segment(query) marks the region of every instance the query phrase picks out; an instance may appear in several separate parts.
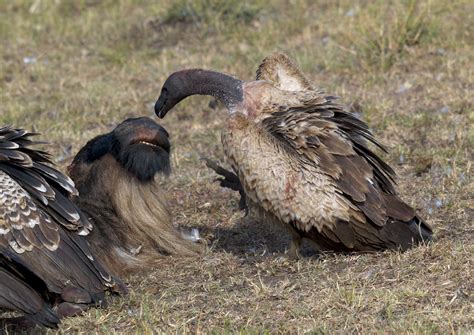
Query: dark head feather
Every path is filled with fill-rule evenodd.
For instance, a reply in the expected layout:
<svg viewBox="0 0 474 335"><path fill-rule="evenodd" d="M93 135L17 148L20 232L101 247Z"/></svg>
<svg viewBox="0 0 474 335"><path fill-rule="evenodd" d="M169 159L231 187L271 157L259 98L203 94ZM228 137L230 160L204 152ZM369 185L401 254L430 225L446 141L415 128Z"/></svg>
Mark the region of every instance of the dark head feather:
<svg viewBox="0 0 474 335"><path fill-rule="evenodd" d="M74 159L72 166L80 162L89 164L101 158L107 154L112 155L119 164L131 174L141 181L145 182L152 180L156 173L160 172L168 175L171 171L169 158L170 150L169 134L164 128L149 118L145 117L138 118L130 118L124 121L115 128L112 132L98 136L88 142L79 152Z"/></svg>

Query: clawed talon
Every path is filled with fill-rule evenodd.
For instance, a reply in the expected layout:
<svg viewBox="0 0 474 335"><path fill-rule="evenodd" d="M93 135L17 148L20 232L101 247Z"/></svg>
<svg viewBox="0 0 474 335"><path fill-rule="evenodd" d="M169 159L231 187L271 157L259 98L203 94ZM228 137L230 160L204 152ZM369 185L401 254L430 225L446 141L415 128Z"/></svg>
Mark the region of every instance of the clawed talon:
<svg viewBox="0 0 474 335"><path fill-rule="evenodd" d="M90 295L87 291L80 288L74 287L68 287L64 289L63 290L61 294L61 298L66 302L81 304L88 304L92 303L92 299Z"/></svg>
<svg viewBox="0 0 474 335"><path fill-rule="evenodd" d="M57 305L53 308L60 318L75 316L82 314L82 313L90 307L90 305L83 304L79 304L67 302L62 302Z"/></svg>
<svg viewBox="0 0 474 335"><path fill-rule="evenodd" d="M245 210L245 216L247 216L249 212L249 209L246 202L246 195L244 191L241 183L237 175L231 171L228 170L219 165L215 162L205 157L200 158L206 162L206 166L210 168L215 171L218 175L223 176L216 179L221 187L228 188L235 191L238 191L240 195L239 206L239 210Z"/></svg>
<svg viewBox="0 0 474 335"><path fill-rule="evenodd" d="M81 288L75 287L65 287L61 293L60 299L53 308L53 309L57 314L60 318L69 317L79 315L92 306L99 307L106 307L106 302L104 293L100 292L95 294L91 294L87 291Z"/></svg>
<svg viewBox="0 0 474 335"><path fill-rule="evenodd" d="M99 305L103 302L100 301L103 300L103 296L93 296L88 292L82 288L74 287L67 287L62 290L59 302L52 308L57 314L61 318L79 315L86 310L93 304Z"/></svg>

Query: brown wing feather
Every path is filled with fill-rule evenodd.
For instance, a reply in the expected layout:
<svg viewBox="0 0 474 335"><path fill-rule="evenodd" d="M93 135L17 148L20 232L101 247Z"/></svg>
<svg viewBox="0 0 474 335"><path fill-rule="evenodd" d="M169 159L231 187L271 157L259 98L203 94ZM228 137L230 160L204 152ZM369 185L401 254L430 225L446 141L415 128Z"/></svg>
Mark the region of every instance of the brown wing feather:
<svg viewBox="0 0 474 335"><path fill-rule="evenodd" d="M382 197L383 189L394 190L392 182L395 176L393 171L388 165L375 163L381 160L368 148L367 143L372 142L380 146L373 137L365 124L348 113L344 112L339 106L328 100L321 106L314 106L314 108L289 109L285 112L277 113L262 121L262 126L279 141L292 151L294 156L298 158L302 164L317 164L322 172L333 178L337 188L375 224L381 226L386 222L387 218L384 198ZM331 114L318 112L326 105L332 110ZM379 187L380 179L374 176L384 176L383 183L383 188Z"/></svg>
<svg viewBox="0 0 474 335"><path fill-rule="evenodd" d="M70 178L50 166L52 164L49 156L46 152L38 150L34 150L30 147L44 142L32 141L31 138L36 133L29 133L22 129L17 129L10 127L2 127L0 130L0 170L5 172L23 188L25 189L38 206L50 214L60 223L69 229L80 231L85 234L92 228L91 224L75 205L67 198L69 194L77 194L74 184Z"/></svg>
<svg viewBox="0 0 474 335"><path fill-rule="evenodd" d="M16 252L18 261L44 281L51 291L60 293L67 283L82 287L93 293L98 293L104 291L104 285L113 286L113 281L109 274L93 258L85 241L75 233L67 233L60 226L53 223L47 213L37 206L26 191L5 173L0 170L0 246L3 254L9 250Z"/></svg>
<svg viewBox="0 0 474 335"><path fill-rule="evenodd" d="M0 238L6 238L11 248L20 253L27 251L31 251L34 247L38 248L45 247L53 251L57 249L59 242L59 235L57 227L50 225L50 218L39 208L38 208L27 192L14 180L8 175L0 170ZM35 235L39 233L44 237L43 230L49 238L39 238Z"/></svg>
<svg viewBox="0 0 474 335"><path fill-rule="evenodd" d="M0 265L0 308L15 311L20 311L35 322L51 328L56 328L59 321L59 317L53 311L50 306L38 292L26 282L24 277L19 273L8 267L6 263L2 261Z"/></svg>
<svg viewBox="0 0 474 335"><path fill-rule="evenodd" d="M6 127L0 129L0 249L1 255L22 266L43 281L49 291L58 294L67 286L76 286L84 289L99 299L106 289L115 285L114 279L91 254L88 244L81 235L88 233L92 226L87 219L70 199L68 195L77 193L71 180L66 176L46 164L50 164L49 157L45 152L29 149L31 145L39 143L31 141L29 137L33 135L23 130Z"/></svg>

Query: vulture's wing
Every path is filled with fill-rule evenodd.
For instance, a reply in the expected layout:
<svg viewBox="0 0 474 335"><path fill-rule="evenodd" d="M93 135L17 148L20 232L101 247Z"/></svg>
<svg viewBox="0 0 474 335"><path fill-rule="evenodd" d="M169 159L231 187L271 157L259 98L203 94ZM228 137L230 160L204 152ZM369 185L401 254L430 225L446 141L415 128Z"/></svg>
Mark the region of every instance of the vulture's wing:
<svg viewBox="0 0 474 335"><path fill-rule="evenodd" d="M0 171L3 171L13 179L25 190L26 190L36 204L47 212L58 222L70 230L79 231L81 235L87 235L93 226L68 197L69 194L77 194L74 184L70 178L48 165L51 164L48 154L42 151L31 149L31 146L40 143L31 140L30 137L37 134L27 132L22 129L16 129L9 127L2 127L0 130Z"/></svg>
<svg viewBox="0 0 474 335"><path fill-rule="evenodd" d="M49 158L46 153L29 149L34 143L29 138L32 134L20 129L5 127L0 129L0 252L34 274L44 282L50 291L58 293L67 286L76 286L84 289L93 294L102 294L105 289L114 285L114 280L101 265L94 259L84 238L78 235L86 235L92 226L87 219L67 196L76 192L72 181L63 174L49 166Z"/></svg>
<svg viewBox="0 0 474 335"><path fill-rule="evenodd" d="M43 209L39 208L27 192L14 180L4 172L0 170L0 251L4 256L8 254L10 259L14 258L16 263L20 264L43 280L52 292L60 293L62 289L68 285L84 288L91 293L98 293L104 291L105 287L113 285L113 279L92 256L84 238L72 232L68 232L54 221Z"/></svg>
<svg viewBox="0 0 474 335"><path fill-rule="evenodd" d="M35 322L51 328L56 328L60 318L52 310L50 305L46 302L44 297L39 292L38 288L31 285L41 285L41 280L18 265L0 255L0 307L7 310L20 311Z"/></svg>
<svg viewBox="0 0 474 335"><path fill-rule="evenodd" d="M256 80L265 80L273 83L276 88L287 91L299 91L312 90L313 88L307 79L292 60L286 55L282 53L273 53L264 59L256 71Z"/></svg>
<svg viewBox="0 0 474 335"><path fill-rule="evenodd" d="M362 184L373 184L366 179L373 176L377 182L378 186L387 193L391 194L395 192L393 184L395 179L395 173L392 168L381 159L368 147L369 142L386 152L386 150L374 137L366 124L351 113L344 111L342 106L336 103L334 97L326 96L319 100L315 99L310 100L315 104L302 105L296 108L285 108L262 121L262 127L293 153L296 158L308 164L316 162L321 169L335 180L357 185L363 189ZM354 200L361 201L362 195L354 193L357 191L347 192ZM347 165L353 163L358 166ZM341 184L341 189L346 188Z"/></svg>
<svg viewBox="0 0 474 335"><path fill-rule="evenodd" d="M336 189L340 193L368 217L373 224L381 227L387 221L386 208L383 197L383 193L394 193L393 183L394 171L366 146L369 141L379 145L372 136L366 125L361 121L340 109L335 105L328 101L326 106L317 106L300 111L292 109L278 113L262 121L262 127L278 141L293 158L298 161L300 166L316 167L323 174L327 176ZM412 210L407 216L415 216Z"/></svg>
<svg viewBox="0 0 474 335"><path fill-rule="evenodd" d="M35 248L46 248L52 251L57 249L60 241L59 228L42 209L38 208L33 200L27 192L14 180L7 174L0 170L0 238L6 241L11 248L16 252L20 254L26 251L31 251Z"/></svg>
<svg viewBox="0 0 474 335"><path fill-rule="evenodd" d="M342 196L349 201L351 207L355 207L365 215L364 221L356 217L350 221L370 224L380 227L395 221L409 223L416 218L417 222L422 223L425 230L431 233L431 229L416 216L416 212L409 206L399 199L395 192L394 185L395 173L392 168L381 159L367 145L371 143L385 151L384 147L375 139L366 124L352 114L345 111L329 97L325 103L298 109L290 109L277 113L262 121L262 125L292 157L300 162L300 167L317 166L320 172L330 178L331 182Z"/></svg>

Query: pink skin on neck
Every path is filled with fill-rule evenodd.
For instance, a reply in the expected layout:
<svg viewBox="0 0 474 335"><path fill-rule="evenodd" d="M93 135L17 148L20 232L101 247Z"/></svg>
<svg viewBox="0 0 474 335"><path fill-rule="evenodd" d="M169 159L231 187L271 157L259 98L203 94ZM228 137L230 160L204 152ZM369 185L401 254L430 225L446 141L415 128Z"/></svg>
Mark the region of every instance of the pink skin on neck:
<svg viewBox="0 0 474 335"><path fill-rule="evenodd" d="M265 100L265 95L268 95L269 91L273 87L270 83L263 81L254 81L250 82L243 83L243 101L230 110L231 114L238 112L244 114L247 118L252 120L256 118L261 112L262 106Z"/></svg>

